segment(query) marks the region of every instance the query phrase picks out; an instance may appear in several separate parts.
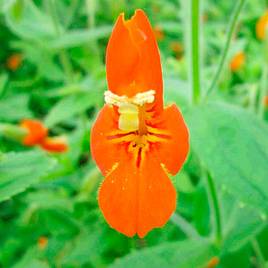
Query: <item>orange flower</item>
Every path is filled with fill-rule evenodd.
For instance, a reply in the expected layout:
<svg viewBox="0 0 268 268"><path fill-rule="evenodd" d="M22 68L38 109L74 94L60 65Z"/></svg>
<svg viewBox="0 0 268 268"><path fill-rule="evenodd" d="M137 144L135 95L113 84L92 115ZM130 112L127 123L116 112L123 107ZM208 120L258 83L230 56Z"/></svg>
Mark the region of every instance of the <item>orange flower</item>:
<svg viewBox="0 0 268 268"><path fill-rule="evenodd" d="M66 140L62 137L56 137L50 138L52 137L46 137L40 144L40 146L45 150L49 152L59 152L57 153L65 152L68 150L68 146Z"/></svg>
<svg viewBox="0 0 268 268"><path fill-rule="evenodd" d="M161 27L159 26L155 26L153 29L153 30L156 40L161 41L164 39L164 33Z"/></svg>
<svg viewBox="0 0 268 268"><path fill-rule="evenodd" d="M266 32L268 31L268 9L264 14L264 15L260 17L256 25L256 34L258 38L258 39L263 40L265 39Z"/></svg>
<svg viewBox="0 0 268 268"><path fill-rule="evenodd" d="M163 87L160 57L153 31L145 14L142 10L137 10L132 18L126 21L123 14L120 15L114 28L107 47L106 64L108 86L109 90L105 92L106 105L101 110L91 130L91 150L93 158L96 162L105 178L98 193L98 201L105 218L111 227L124 234L131 237L137 233L139 237L144 237L151 229L163 226L174 211L176 206L176 191L167 174L175 175L179 171L185 160L189 149L188 130L179 109L174 105L163 108Z"/></svg>
<svg viewBox="0 0 268 268"><path fill-rule="evenodd" d="M183 58L182 57L184 50L182 44L179 42L174 41L170 43L170 48L174 53L177 59Z"/></svg>
<svg viewBox="0 0 268 268"><path fill-rule="evenodd" d="M21 121L20 126L28 131L27 135L25 136L23 140L23 144L27 146L33 146L38 144L47 136L48 132L47 128L41 122L37 120L29 119L25 119Z"/></svg>
<svg viewBox="0 0 268 268"><path fill-rule="evenodd" d="M38 247L40 250L44 250L47 246L48 242L48 238L44 236L40 236L42 237L39 237L38 242Z"/></svg>
<svg viewBox="0 0 268 268"><path fill-rule="evenodd" d="M264 106L267 107L268 107L268 96L265 96L264 99Z"/></svg>
<svg viewBox="0 0 268 268"><path fill-rule="evenodd" d="M45 150L49 152L65 152L68 150L68 146L66 141L64 138L60 137L48 137L48 130L40 121L32 119L25 119L21 121L20 126L28 131L22 142L24 145L29 146L33 146L38 145Z"/></svg>
<svg viewBox="0 0 268 268"><path fill-rule="evenodd" d="M232 72L236 72L237 71L244 65L245 61L245 56L244 52L241 51L236 54L235 55L232 59L230 63L230 68Z"/></svg>
<svg viewBox="0 0 268 268"><path fill-rule="evenodd" d="M216 256L212 258L211 259L208 263L206 267L208 268L212 268L216 267L219 263L220 261L218 257Z"/></svg>
<svg viewBox="0 0 268 268"><path fill-rule="evenodd" d="M20 54L15 54L11 55L7 60L7 64L6 62L8 69L9 69L13 71L17 70L19 67L22 61L22 58Z"/></svg>

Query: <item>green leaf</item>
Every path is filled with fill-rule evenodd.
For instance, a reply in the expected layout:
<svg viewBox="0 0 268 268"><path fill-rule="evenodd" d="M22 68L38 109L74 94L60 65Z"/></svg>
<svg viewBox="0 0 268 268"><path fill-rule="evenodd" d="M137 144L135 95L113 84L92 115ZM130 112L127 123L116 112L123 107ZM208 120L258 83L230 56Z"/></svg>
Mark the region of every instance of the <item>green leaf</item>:
<svg viewBox="0 0 268 268"><path fill-rule="evenodd" d="M121 259L115 261L109 268L123 268L127 267L136 268L149 268L147 267L162 268L167 267L171 268L175 268L204 267L207 262L216 254L214 247L209 244L206 240L185 240L187 241L167 243L154 247L132 253Z"/></svg>
<svg viewBox="0 0 268 268"><path fill-rule="evenodd" d="M6 73L2 73L1 75L0 73L0 97L1 95L4 91L5 88L8 81L8 75Z"/></svg>
<svg viewBox="0 0 268 268"><path fill-rule="evenodd" d="M97 28L86 30L79 30L71 31L67 32L56 38L48 43L48 47L55 49L69 48L76 47L89 43L90 41L99 39L107 37L111 33L112 27L108 25L104 26L101 26Z"/></svg>
<svg viewBox="0 0 268 268"><path fill-rule="evenodd" d="M6 22L11 31L12 31L23 39L35 39L40 41L40 39L46 39L55 36L55 31L53 23L51 17L47 16L46 14L41 12L34 4L31 0L24 1L18 0L8 7L10 8L6 12Z"/></svg>
<svg viewBox="0 0 268 268"><path fill-rule="evenodd" d="M8 97L0 99L0 120L7 121L15 121L20 120L23 118L31 118L32 116L32 112L31 112L28 107L29 97L28 95L21 94L17 94L19 95L15 95Z"/></svg>
<svg viewBox="0 0 268 268"><path fill-rule="evenodd" d="M246 111L237 107L221 103L216 103L194 108L186 114L186 117L190 131L191 143L193 151L197 154L202 163L208 170L216 182L218 190L224 190L230 193L234 196L242 203L246 203L256 207L261 211L268 212L268 193L267 174L268 152L268 126L259 120L253 115Z"/></svg>
<svg viewBox="0 0 268 268"><path fill-rule="evenodd" d="M41 152L25 152L21 153L10 153L1 155L0 160L0 201L6 200L14 195L19 193L26 190L25 189L38 182L40 178L47 174L52 167L54 166L55 162L47 156Z"/></svg>
<svg viewBox="0 0 268 268"><path fill-rule="evenodd" d="M252 208L246 206L244 207L237 206L231 215L235 215L234 216L229 223L226 232L225 236L225 240L222 248L223 252L233 252L241 248L245 245L256 235L262 231L267 224L267 220L260 215Z"/></svg>
<svg viewBox="0 0 268 268"><path fill-rule="evenodd" d="M89 108L99 103L100 102L100 98L102 98L102 94L98 92L92 90L89 92L85 93L81 93L63 98L51 109L49 113L45 119L45 122L46 126L50 128L56 124L57 124L71 118L72 117L78 114L83 112Z"/></svg>
<svg viewBox="0 0 268 268"><path fill-rule="evenodd" d="M233 195L225 191L221 191L219 194L219 198L221 206L222 226L223 226L224 240L222 247L222 253L223 255L232 253L237 251L249 244L250 240L251 240L268 224L265 214L261 214L259 211L252 207L247 204L242 203L236 199Z"/></svg>

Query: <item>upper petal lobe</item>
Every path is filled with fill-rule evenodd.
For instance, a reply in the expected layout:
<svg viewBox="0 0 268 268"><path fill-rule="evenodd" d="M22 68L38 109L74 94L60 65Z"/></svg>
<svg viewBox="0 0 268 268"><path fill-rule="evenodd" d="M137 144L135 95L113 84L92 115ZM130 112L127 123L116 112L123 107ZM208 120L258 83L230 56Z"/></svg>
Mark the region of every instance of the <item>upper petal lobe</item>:
<svg viewBox="0 0 268 268"><path fill-rule="evenodd" d="M129 20L125 22L124 17L123 13L119 17L114 28L108 44L106 56L106 65L108 86L109 90L118 95L126 95L129 97L133 97L136 93L147 91L152 89L156 91L156 100L157 108L162 109L163 104L162 95L163 86L161 65L159 52L152 28L144 12L138 9L134 16Z"/></svg>

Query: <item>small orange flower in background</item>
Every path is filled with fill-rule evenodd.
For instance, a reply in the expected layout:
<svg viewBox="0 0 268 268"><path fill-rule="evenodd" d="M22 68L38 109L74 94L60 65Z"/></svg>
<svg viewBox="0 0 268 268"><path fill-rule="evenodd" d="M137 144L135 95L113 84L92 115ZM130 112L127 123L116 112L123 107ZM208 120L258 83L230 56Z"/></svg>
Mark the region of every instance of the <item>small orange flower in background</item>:
<svg viewBox="0 0 268 268"><path fill-rule="evenodd" d="M232 72L235 72L241 69L241 68L245 63L245 58L246 60L245 53L242 51L241 51L236 54L235 54L231 60L230 64L230 68Z"/></svg>
<svg viewBox="0 0 268 268"><path fill-rule="evenodd" d="M181 59L183 55L184 50L183 45L179 42L174 41L172 42L171 42L169 46L170 46L170 48L175 55L177 59Z"/></svg>
<svg viewBox="0 0 268 268"><path fill-rule="evenodd" d="M206 267L207 268L214 268L218 265L220 261L218 257L216 256L212 258L211 259L208 263Z"/></svg>
<svg viewBox="0 0 268 268"><path fill-rule="evenodd" d="M20 54L16 53L16 54L11 55L7 60L6 64L8 69L12 70L10 71L15 71L20 67L22 60L22 56Z"/></svg>
<svg viewBox="0 0 268 268"><path fill-rule="evenodd" d="M67 141L63 138L61 137L48 137L48 129L44 126L42 122L38 120L29 119L25 119L21 121L20 125L23 129L27 130L27 133L23 139L22 143L26 146L33 146L38 145L45 150L49 152L59 152L57 153L66 152L68 149Z"/></svg>
<svg viewBox="0 0 268 268"><path fill-rule="evenodd" d="M106 58L106 66L108 86L109 90L105 92L105 105L100 112L91 130L91 151L93 157L105 178L99 190L98 201L105 218L111 227L130 237L136 234L140 237L144 237L151 229L164 226L176 208L176 191L169 178L169 174L175 175L181 168L187 156L189 148L189 137L188 130L179 109L174 105L163 108L163 84L160 57L153 30L143 10L137 10L130 20L124 20L124 14L120 15L114 28L108 44Z"/></svg>
<svg viewBox="0 0 268 268"><path fill-rule="evenodd" d="M66 139L63 137L46 137L40 144L40 146L45 150L51 152L66 152L68 149L68 147Z"/></svg>
<svg viewBox="0 0 268 268"><path fill-rule="evenodd" d="M264 14L264 15L260 17L256 25L256 34L258 38L258 39L263 40L265 39L266 32L268 31L268 9Z"/></svg>
<svg viewBox="0 0 268 268"><path fill-rule="evenodd" d="M267 107L268 107L268 96L265 96L264 99L264 106Z"/></svg>
<svg viewBox="0 0 268 268"><path fill-rule="evenodd" d="M44 250L47 246L48 242L48 238L44 236L40 236L42 237L39 237L37 244L38 244L38 248L41 250Z"/></svg>
<svg viewBox="0 0 268 268"><path fill-rule="evenodd" d="M164 33L161 27L159 26L155 26L153 29L154 34L157 41L162 41L164 38Z"/></svg>

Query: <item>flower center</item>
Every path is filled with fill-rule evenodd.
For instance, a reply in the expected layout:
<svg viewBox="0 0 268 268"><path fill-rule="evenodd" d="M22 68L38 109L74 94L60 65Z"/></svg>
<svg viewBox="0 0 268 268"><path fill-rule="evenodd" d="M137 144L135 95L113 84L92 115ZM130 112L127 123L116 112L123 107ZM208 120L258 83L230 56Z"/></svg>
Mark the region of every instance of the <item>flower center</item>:
<svg viewBox="0 0 268 268"><path fill-rule="evenodd" d="M154 103L155 95L155 90L150 90L148 91L136 94L134 97L130 98L126 96L119 96L115 94L110 91L106 91L104 94L106 103L112 105L117 106L119 115L118 126L119 130L126 131L138 131L140 136L147 134L146 121L147 116L146 111L146 104Z"/></svg>
<svg viewBox="0 0 268 268"><path fill-rule="evenodd" d="M132 153L136 161L136 165L139 167L141 162L144 157L145 153L149 150L151 145L158 142L166 142L170 137L169 133L165 130L156 128L149 125L145 122L150 118L150 113L146 109L146 104L150 104L154 102L155 96L155 90L151 90L136 94L134 97L130 98L126 96L119 96L115 94L110 91L106 91L104 94L106 103L118 107L119 118L118 121L118 129L109 134L107 137L111 142L119 144L126 145L128 152Z"/></svg>

